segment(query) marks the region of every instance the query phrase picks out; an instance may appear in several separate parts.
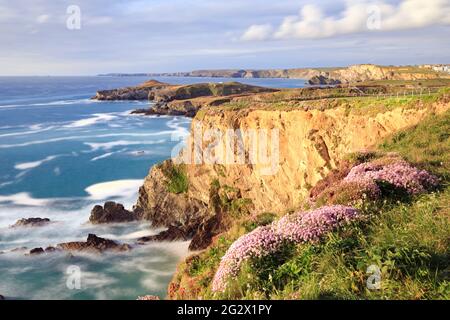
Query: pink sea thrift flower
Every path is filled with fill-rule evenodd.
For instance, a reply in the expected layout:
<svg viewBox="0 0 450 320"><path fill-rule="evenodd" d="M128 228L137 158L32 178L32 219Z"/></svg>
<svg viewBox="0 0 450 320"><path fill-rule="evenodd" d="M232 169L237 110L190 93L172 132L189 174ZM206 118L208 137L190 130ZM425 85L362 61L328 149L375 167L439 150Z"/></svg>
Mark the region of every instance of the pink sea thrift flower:
<svg viewBox="0 0 450 320"><path fill-rule="evenodd" d="M328 206L315 210L307 212L301 212L287 216L268 226L260 227L249 233L243 236L233 243L222 259L212 283L212 290L216 292L221 292L225 291L229 277L237 276L239 272L241 264L246 260L250 258L260 258L274 253L279 250L284 243L293 243L316 242L325 234L340 226L358 218L358 211L354 208L337 205L338 206Z"/></svg>
<svg viewBox="0 0 450 320"><path fill-rule="evenodd" d="M404 161L398 161L394 163L385 165L378 164L371 162L362 164L354 167L343 181L362 181L367 180L377 181L375 180L385 181L399 188L404 188L409 193L414 195L425 192L429 188L435 187L439 184L439 179L424 170L420 170L412 166L408 163Z"/></svg>

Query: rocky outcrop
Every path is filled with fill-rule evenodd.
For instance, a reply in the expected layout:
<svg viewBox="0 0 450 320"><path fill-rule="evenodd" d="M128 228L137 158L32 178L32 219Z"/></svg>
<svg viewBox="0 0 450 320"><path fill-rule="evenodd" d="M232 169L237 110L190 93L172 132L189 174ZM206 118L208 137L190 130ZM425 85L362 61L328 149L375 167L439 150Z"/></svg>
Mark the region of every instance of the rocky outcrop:
<svg viewBox="0 0 450 320"><path fill-rule="evenodd" d="M178 241L186 241L192 238L196 228L192 228L183 226L169 226L167 230L163 231L156 235L139 238L137 242L140 244L144 244L150 242L162 242L169 241L167 242Z"/></svg>
<svg viewBox="0 0 450 320"><path fill-rule="evenodd" d="M6 300L6 298L2 295L0 295L0 300Z"/></svg>
<svg viewBox="0 0 450 320"><path fill-rule="evenodd" d="M106 90L98 91L92 99L102 101L127 100L148 100L150 93L156 90L160 90L171 86L172 85L153 80L151 80L146 82L141 85L135 87L119 88L120 89Z"/></svg>
<svg viewBox="0 0 450 320"><path fill-rule="evenodd" d="M341 80L331 79L323 75L319 75L311 78L308 82L311 85L334 85L341 84Z"/></svg>
<svg viewBox="0 0 450 320"><path fill-rule="evenodd" d="M194 251L203 250L207 248L212 242L215 236L216 236L223 232L227 230L227 223L223 220L225 220L222 214L223 213L219 213L208 219L207 219L197 227L193 236L191 242L189 246L189 250Z"/></svg>
<svg viewBox="0 0 450 320"><path fill-rule="evenodd" d="M66 251L88 252L101 253L107 251L113 251L120 252L127 251L131 250L131 246L127 244L120 244L112 240L101 238L93 234L89 234L86 242L76 242L62 243L57 245L57 248Z"/></svg>
<svg viewBox="0 0 450 320"><path fill-rule="evenodd" d="M123 205L113 202L106 202L103 207L99 205L96 206L92 209L89 221L94 224L117 223L129 222L137 220L136 214L132 212L125 209Z"/></svg>
<svg viewBox="0 0 450 320"><path fill-rule="evenodd" d="M51 223L50 219L46 218L25 218L18 220L14 225L10 226L13 228L24 227L41 227Z"/></svg>
<svg viewBox="0 0 450 320"><path fill-rule="evenodd" d="M208 208L208 204L189 196L189 188L187 192L176 193L170 192L168 187L171 179L170 174L175 166L172 160L168 160L153 167L144 182L144 185L140 188L138 201L134 209L135 213L142 219L152 221L153 227L167 227L180 225L187 228L188 226L199 223L203 217L207 216Z"/></svg>
<svg viewBox="0 0 450 320"><path fill-rule="evenodd" d="M132 111L132 114L155 115L183 116L190 117L194 117L201 108L213 106L218 106L230 102L236 98L242 97L242 95L233 95L235 96L221 97L215 97L197 98L185 100L173 100L169 102L160 102L156 103L148 108L144 109L140 109Z"/></svg>
<svg viewBox="0 0 450 320"><path fill-rule="evenodd" d="M42 248L36 248L31 250L30 249L29 255L39 255L45 253L44 249Z"/></svg>
<svg viewBox="0 0 450 320"><path fill-rule="evenodd" d="M155 104L146 109L140 109L133 112L135 114L154 115L195 116L199 109L205 106L216 106L230 101L232 98L245 96L250 94L270 92L274 92L279 91L274 89L248 85L236 82L220 83L204 83L188 85L171 85L162 83L152 80L140 86L127 88L103 91L99 91L93 99L100 100L147 100L155 102Z"/></svg>

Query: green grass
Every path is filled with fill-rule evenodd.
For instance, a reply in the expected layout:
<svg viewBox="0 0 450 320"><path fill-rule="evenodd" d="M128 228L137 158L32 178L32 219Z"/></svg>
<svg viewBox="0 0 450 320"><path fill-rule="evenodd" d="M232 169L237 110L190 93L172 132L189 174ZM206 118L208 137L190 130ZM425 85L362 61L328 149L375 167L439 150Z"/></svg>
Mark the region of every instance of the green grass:
<svg viewBox="0 0 450 320"><path fill-rule="evenodd" d="M448 248L450 244L448 237L450 225L448 219L450 200L450 189L446 189L439 193L423 196L410 203L388 203L375 205L365 208L365 213L372 216L370 223L361 223L350 226L331 234L319 245L308 244L288 247L276 255L248 262L237 279L231 282L229 291L217 297L231 299L411 299L450 299L450 285L448 275L449 257ZM381 271L381 290L368 290L366 283L368 277L367 270L370 265L376 265Z"/></svg>
<svg viewBox="0 0 450 320"><path fill-rule="evenodd" d="M410 162L427 170L441 176L447 184L450 179L450 111L447 111L445 114L440 116L432 115L414 128L398 132L381 144L380 148L384 151L396 151L402 156Z"/></svg>
<svg viewBox="0 0 450 320"><path fill-rule="evenodd" d="M168 192L176 194L187 193L189 185L189 180L186 174L185 169L182 165L172 165L164 168L164 175L168 178L167 184L167 188Z"/></svg>
<svg viewBox="0 0 450 320"><path fill-rule="evenodd" d="M375 95L365 96L351 96L357 94L354 92L350 93L348 88L338 89L306 90L285 90L270 95L258 102L244 99L223 104L217 109L224 110L232 110L236 111L245 109L286 110L306 109L311 110L316 109L321 110L332 109L340 107L347 109L347 114L365 115L369 116L384 112L393 110L397 108L410 109L425 108L442 99L447 99L449 92L448 88L435 89L430 93L424 89L422 96L417 88L413 95L411 90L395 88L390 90L387 94L383 93L378 96L369 88L364 90ZM197 117L200 120L204 117L206 111ZM407 95L404 95L404 90L406 90Z"/></svg>

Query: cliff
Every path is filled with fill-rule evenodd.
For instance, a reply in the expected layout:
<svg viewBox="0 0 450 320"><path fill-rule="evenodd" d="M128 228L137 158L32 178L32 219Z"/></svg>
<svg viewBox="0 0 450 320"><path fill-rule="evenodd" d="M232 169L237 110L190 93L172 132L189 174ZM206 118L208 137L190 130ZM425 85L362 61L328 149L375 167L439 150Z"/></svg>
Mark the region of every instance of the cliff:
<svg viewBox="0 0 450 320"><path fill-rule="evenodd" d="M285 300L313 300L320 299L351 300L377 299L412 300L448 299L447 281L450 240L448 236L450 195L449 179L450 167L450 110L445 99L437 103L437 113L432 112L420 123L397 132L379 141L369 150L348 155L341 165L311 190L309 201L292 212L275 214L264 212L250 216L234 217L232 226L215 239L206 250L194 253L179 265L168 289L168 299ZM446 112L442 113L441 103Z"/></svg>
<svg viewBox="0 0 450 320"><path fill-rule="evenodd" d="M308 80L319 77L323 77L327 80L322 83L312 83L315 84L326 84L338 81L342 83L351 83L372 80L410 80L444 78L450 78L450 74L443 72L439 72L432 69L422 68L414 66L384 66L369 64L363 64L344 67L310 68L276 69L267 69L263 70L249 69L200 70L186 72L138 74L141 76L147 76L152 77L163 76L168 77L172 76L177 77L201 77L224 78L280 78L303 79Z"/></svg>
<svg viewBox="0 0 450 320"><path fill-rule="evenodd" d="M369 147L398 130L415 125L431 113L440 114L450 107L448 96L443 93L425 99L415 96L401 100L369 98L351 99L327 99L319 101L303 101L274 106L273 103L264 104L251 102L247 105L240 103L223 106L219 108L205 108L195 118L192 125L192 134L186 147L178 158L152 168L141 189L136 211L142 218L150 220L159 226L177 225L194 235L198 229L208 238L218 233L222 221L226 224L231 212L250 215L266 212L282 213L300 207L304 202L310 188L314 186L335 168L347 154ZM264 130L277 133L277 137L267 137L277 141L279 152L269 151L273 157L266 163L249 163L248 158L253 151L248 137L242 138L243 152L239 153L234 149L233 155L235 159L244 154L247 160L244 164L217 163L211 164L195 163L190 156L195 155L198 148L198 137L205 133L210 135L201 142L201 150L207 150L211 142L211 131L224 136L230 129L245 132ZM221 141L215 146L219 149L226 146ZM176 164L182 159L192 159L186 163ZM207 228L213 222L215 228Z"/></svg>

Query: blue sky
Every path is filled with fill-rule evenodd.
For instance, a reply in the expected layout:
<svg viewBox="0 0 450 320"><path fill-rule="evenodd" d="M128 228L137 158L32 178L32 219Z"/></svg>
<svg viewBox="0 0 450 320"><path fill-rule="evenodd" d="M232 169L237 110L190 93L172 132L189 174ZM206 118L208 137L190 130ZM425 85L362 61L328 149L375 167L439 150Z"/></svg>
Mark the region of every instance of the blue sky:
<svg viewBox="0 0 450 320"><path fill-rule="evenodd" d="M450 63L450 0L352 0L317 1L307 0L229 0L225 1L201 0L73 0L69 1L39 0L0 0L0 75L83 75L113 72L169 72L199 69L248 68L256 69L331 66L341 66L360 63L395 64ZM67 29L67 20L72 17L66 10L71 4L80 8L81 29Z"/></svg>

